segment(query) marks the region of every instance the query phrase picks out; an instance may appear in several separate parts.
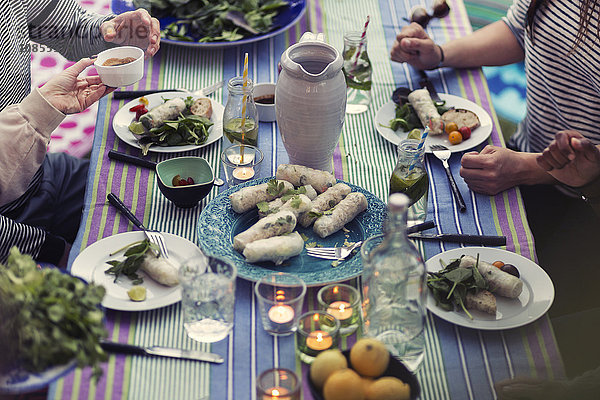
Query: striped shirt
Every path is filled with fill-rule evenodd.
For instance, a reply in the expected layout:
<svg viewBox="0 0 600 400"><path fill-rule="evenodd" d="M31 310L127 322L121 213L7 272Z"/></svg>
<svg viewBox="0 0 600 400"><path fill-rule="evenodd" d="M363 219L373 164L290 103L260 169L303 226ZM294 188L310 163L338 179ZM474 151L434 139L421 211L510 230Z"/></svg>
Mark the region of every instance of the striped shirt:
<svg viewBox="0 0 600 400"><path fill-rule="evenodd" d="M31 59L30 40L55 49L67 58L74 60L96 54L109 46L102 38L99 30L101 23L113 17L91 14L82 9L75 0L1 0L0 5L0 66L0 112L9 105L19 103L30 93L31 77L30 63ZM46 233L41 229L17 223L0 215L0 262L5 262L10 247L15 244L24 252L37 256L46 238ZM0 214L8 213L24 204L37 191L43 175L41 168L34 176L24 194L14 201L0 207Z"/></svg>
<svg viewBox="0 0 600 400"><path fill-rule="evenodd" d="M569 54L575 42L579 25L579 1L567 0L550 0L537 11L533 31L533 43L526 31L526 14L531 0L515 0L503 19L515 36L525 53L525 66L527 81L527 115L510 141L518 150L529 152L541 152L551 142L558 131L569 129L578 131L596 144L600 144L600 61L600 50L596 29L599 15L595 10L590 16L589 29L583 41L572 54Z"/></svg>

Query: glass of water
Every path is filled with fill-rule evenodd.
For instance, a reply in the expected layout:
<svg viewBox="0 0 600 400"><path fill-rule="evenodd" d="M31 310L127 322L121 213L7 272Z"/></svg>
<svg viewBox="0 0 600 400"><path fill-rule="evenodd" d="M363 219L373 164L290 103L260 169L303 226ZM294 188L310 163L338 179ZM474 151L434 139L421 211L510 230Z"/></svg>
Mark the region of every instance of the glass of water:
<svg viewBox="0 0 600 400"><path fill-rule="evenodd" d="M367 111L371 100L372 74L372 65L367 52L367 38L362 36L362 32L354 31L344 33L343 70L347 86L347 100L346 113L353 114L357 114Z"/></svg>
<svg viewBox="0 0 600 400"><path fill-rule="evenodd" d="M201 342L215 342L226 338L233 327L234 319L235 289L237 270L234 264L227 260L211 257L197 256L184 261L179 270L179 279L183 289L182 298L182 304L185 328L189 337L194 340Z"/></svg>

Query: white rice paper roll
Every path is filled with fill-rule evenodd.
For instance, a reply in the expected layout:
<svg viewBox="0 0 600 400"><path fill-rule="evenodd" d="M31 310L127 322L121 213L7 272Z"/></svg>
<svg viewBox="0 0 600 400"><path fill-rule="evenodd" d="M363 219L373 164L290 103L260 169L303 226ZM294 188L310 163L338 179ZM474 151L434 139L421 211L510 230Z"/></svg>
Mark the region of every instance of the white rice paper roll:
<svg viewBox="0 0 600 400"><path fill-rule="evenodd" d="M247 262L251 263L267 261L271 261L278 265L290 258L300 254L304 248L304 242L300 234L296 230L290 234L281 236L269 237L271 238L257 240L247 244L243 252Z"/></svg>

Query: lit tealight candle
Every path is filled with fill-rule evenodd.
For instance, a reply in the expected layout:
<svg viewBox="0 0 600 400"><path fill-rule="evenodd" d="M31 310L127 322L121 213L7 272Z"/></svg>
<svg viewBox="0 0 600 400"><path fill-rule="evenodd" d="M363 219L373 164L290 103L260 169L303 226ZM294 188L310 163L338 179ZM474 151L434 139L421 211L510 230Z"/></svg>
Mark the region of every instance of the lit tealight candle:
<svg viewBox="0 0 600 400"><path fill-rule="evenodd" d="M332 346L333 340L331 336L326 332L318 330L310 333L306 340L306 344L310 349L319 351L328 349Z"/></svg>
<svg viewBox="0 0 600 400"><path fill-rule="evenodd" d="M353 311L349 302L343 301L335 301L330 304L326 312L336 317L338 320L342 321L352 317Z"/></svg>
<svg viewBox="0 0 600 400"><path fill-rule="evenodd" d="M263 396L263 400L290 400L290 397L286 396L285 397L281 397L282 395L286 395L290 392L286 389L281 387L274 387L266 390L267 395Z"/></svg>
<svg viewBox="0 0 600 400"><path fill-rule="evenodd" d="M254 169L251 167L237 167L239 168L235 168L232 174L234 178L245 181L250 179L254 177L255 173Z"/></svg>
<svg viewBox="0 0 600 400"><path fill-rule="evenodd" d="M270 320L276 323L282 324L291 322L294 318L294 310L291 306L287 305L280 305L282 304L273 306L269 309L268 314Z"/></svg>

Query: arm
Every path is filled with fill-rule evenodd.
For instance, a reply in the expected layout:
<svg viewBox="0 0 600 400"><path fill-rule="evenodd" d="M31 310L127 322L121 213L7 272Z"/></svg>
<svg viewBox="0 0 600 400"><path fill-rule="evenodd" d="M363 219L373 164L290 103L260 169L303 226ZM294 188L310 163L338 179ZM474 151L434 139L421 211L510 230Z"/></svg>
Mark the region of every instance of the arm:
<svg viewBox="0 0 600 400"><path fill-rule="evenodd" d="M35 259L40 262L47 262L58 266L65 267L67 258L65 257L70 249L65 240L57 236L50 234L39 228L19 223L0 214L0 263L5 263L8 257L10 248L16 245L23 254L29 254Z"/></svg>
<svg viewBox="0 0 600 400"><path fill-rule="evenodd" d="M500 192L517 185L552 184L556 183L555 179L536 163L536 158L539 154L533 153L517 152L504 148L487 145L480 153L473 151L462 156L460 174L465 180L470 189L476 192L490 195L494 195Z"/></svg>
<svg viewBox="0 0 600 400"><path fill-rule="evenodd" d="M83 59L54 77L43 86L35 90L19 104L10 106L0 112L0 205L4 205L16 199L25 193L31 180L42 164L50 138L51 133L62 121L66 114L81 112L111 90L101 83L99 76L78 77L83 70L94 62L90 59Z"/></svg>
<svg viewBox="0 0 600 400"><path fill-rule="evenodd" d="M443 49L444 59L442 66L460 68L465 68L498 65L504 65L524 60L524 52L512 32L503 21L497 21L482 28L467 36L453 40L439 47L427 35L421 26L415 23L405 26L397 37L391 52L392 61L407 62L417 69L431 69L439 66Z"/></svg>

